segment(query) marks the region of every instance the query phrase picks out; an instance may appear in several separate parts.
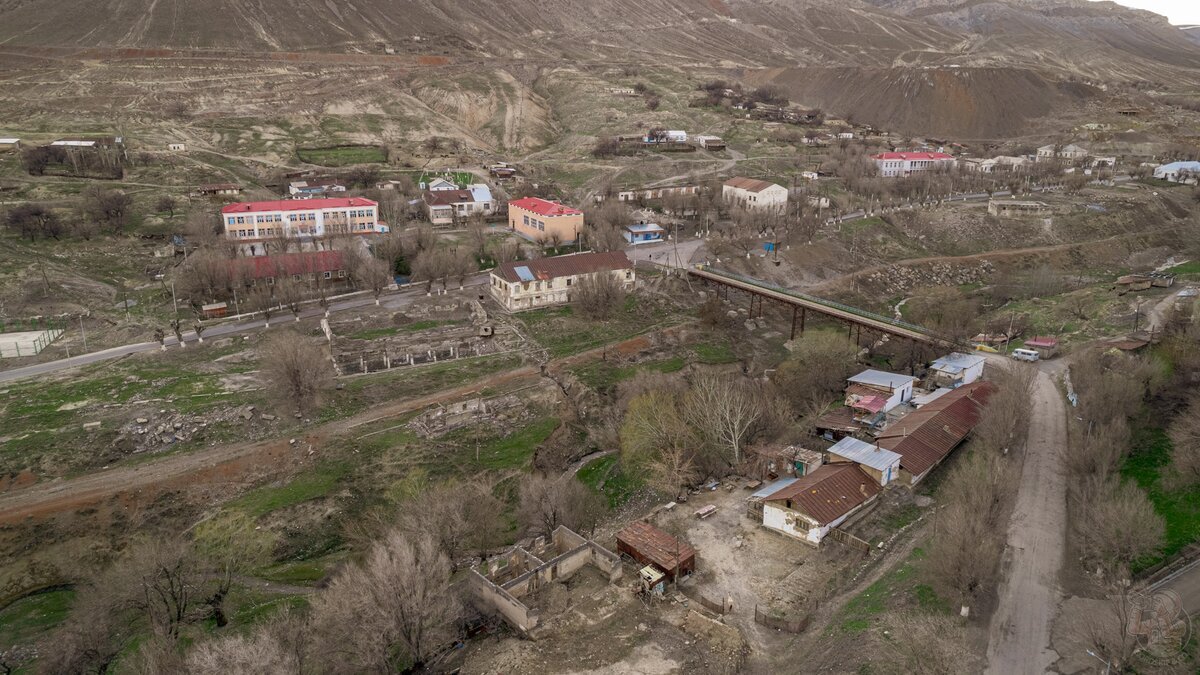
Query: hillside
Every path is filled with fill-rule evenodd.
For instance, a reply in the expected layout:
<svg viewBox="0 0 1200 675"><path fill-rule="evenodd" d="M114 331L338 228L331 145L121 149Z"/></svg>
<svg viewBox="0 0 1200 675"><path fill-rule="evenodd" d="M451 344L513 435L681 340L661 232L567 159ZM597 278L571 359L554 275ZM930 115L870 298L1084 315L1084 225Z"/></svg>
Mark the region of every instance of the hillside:
<svg viewBox="0 0 1200 675"><path fill-rule="evenodd" d="M1154 14L1083 0L942 1L938 0L678 0L644 3L633 0L506 0L350 0L334 3L318 0L244 2L233 0L0 0L0 51L28 56L43 48L163 48L222 51L221 56L275 52L351 53L382 56L385 49L401 55L437 56L464 67L483 63L492 74L516 67L550 68L602 62L634 68L664 66L722 71L755 83L772 82L786 88L794 100L898 130L980 138L1014 134L1029 122L1101 95L1098 84L1148 82L1167 89L1200 85L1200 48L1190 36ZM455 108L475 110L463 122L509 146L535 146L547 127L535 92L517 93L507 73L468 91L458 89L425 103L452 115ZM514 98L532 103L537 129L515 133L504 109L514 109Z"/></svg>

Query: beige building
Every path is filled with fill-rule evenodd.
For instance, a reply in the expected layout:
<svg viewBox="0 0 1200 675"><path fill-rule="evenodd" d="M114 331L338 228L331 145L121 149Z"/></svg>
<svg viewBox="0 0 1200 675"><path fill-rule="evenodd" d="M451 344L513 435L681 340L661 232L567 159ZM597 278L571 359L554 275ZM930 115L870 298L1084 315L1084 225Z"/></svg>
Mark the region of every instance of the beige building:
<svg viewBox="0 0 1200 675"><path fill-rule="evenodd" d="M558 243L570 243L576 240L584 225L584 216L582 211L555 202L533 197L529 197L508 202L508 219L510 230L534 242L547 243L557 239Z"/></svg>
<svg viewBox="0 0 1200 675"><path fill-rule="evenodd" d="M569 303L573 298L573 292L583 278L596 275L610 274L628 289L633 287L635 280L634 266L622 250L602 253L591 252L504 263L496 267L491 274L490 285L492 297L508 311L520 311Z"/></svg>
<svg viewBox="0 0 1200 675"><path fill-rule="evenodd" d="M770 210L781 211L785 209L788 201L788 191L785 187L766 181L742 177L735 177L725 182L722 189L722 197L733 206L753 210Z"/></svg>

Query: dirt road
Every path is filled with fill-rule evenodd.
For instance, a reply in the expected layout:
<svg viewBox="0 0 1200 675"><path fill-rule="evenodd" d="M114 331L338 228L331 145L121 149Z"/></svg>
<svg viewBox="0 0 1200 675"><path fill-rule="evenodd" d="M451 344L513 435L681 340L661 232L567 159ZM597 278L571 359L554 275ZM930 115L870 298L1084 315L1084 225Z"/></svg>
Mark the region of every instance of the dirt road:
<svg viewBox="0 0 1200 675"><path fill-rule="evenodd" d="M414 411L523 378L537 378L539 371L530 367L523 367L488 377L466 385L418 398L402 400L374 407L359 415L315 427L296 437L295 445L283 438L252 444L233 444L172 456L161 460L133 466L122 466L71 479L49 481L0 495L0 524L15 524L23 520L86 507L118 495L134 495L147 500L163 490L215 482L242 482L245 475L258 468L293 466L306 456L310 448L318 452L326 440L355 427Z"/></svg>
<svg viewBox="0 0 1200 675"><path fill-rule="evenodd" d="M1020 489L1008 533L1008 545L1003 566L1006 577L1001 585L998 605L990 626L987 673L994 675L1028 675L1045 673L1059 657L1050 647L1051 627L1061 599L1058 576L1063 561L1066 532L1066 485L1061 453L1066 444L1066 411L1063 399L1049 374L1042 372L1037 377L1033 397L1034 405L1022 471Z"/></svg>

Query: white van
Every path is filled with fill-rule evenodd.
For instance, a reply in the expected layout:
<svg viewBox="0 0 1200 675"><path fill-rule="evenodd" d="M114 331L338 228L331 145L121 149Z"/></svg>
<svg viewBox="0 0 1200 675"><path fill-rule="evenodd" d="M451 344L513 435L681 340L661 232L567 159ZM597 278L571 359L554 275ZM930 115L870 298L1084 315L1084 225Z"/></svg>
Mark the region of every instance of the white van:
<svg viewBox="0 0 1200 675"><path fill-rule="evenodd" d="M1011 356L1013 359L1030 362L1036 362L1040 360L1040 355L1038 351L1027 349L1019 348L1013 350Z"/></svg>

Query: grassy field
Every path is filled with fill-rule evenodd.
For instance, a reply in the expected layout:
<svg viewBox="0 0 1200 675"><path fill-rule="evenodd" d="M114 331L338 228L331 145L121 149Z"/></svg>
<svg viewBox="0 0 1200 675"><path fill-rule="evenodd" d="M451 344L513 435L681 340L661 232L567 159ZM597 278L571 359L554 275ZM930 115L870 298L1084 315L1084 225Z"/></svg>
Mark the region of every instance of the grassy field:
<svg viewBox="0 0 1200 675"><path fill-rule="evenodd" d="M65 620L76 592L70 589L52 589L29 595L9 605L0 611L0 656L11 646L26 643L33 638L54 628Z"/></svg>
<svg viewBox="0 0 1200 675"><path fill-rule="evenodd" d="M915 548L909 558L900 565L887 573L861 593L850 600L842 609L833 626L835 630L845 633L862 633L876 626L878 617L888 611L900 606L927 612L950 613L948 603L937 595L933 588L921 582L919 571L920 562L927 555L923 549Z"/></svg>
<svg viewBox="0 0 1200 675"><path fill-rule="evenodd" d="M1154 559L1142 561L1139 567L1144 568L1176 553L1189 544L1200 539L1200 487L1169 490L1163 483L1162 469L1171 463L1172 442L1162 427L1142 421L1134 426L1133 433L1132 450L1122 469L1122 476L1134 480L1145 490L1157 513L1163 518L1165 525L1165 539L1162 556Z"/></svg>
<svg viewBox="0 0 1200 675"><path fill-rule="evenodd" d="M551 357L562 357L586 351L607 344L624 340L644 332L656 325L669 321L672 315L670 310L635 295L630 295L622 308L606 321L598 322L576 316L573 307L569 306L536 310L521 313L519 317L533 339L548 350Z"/></svg>
<svg viewBox="0 0 1200 675"><path fill-rule="evenodd" d="M608 501L610 508L615 508L624 504L639 489L645 485L639 476L629 474L623 471L617 456L611 455L596 459L581 468L577 475L577 479L594 490L604 495Z"/></svg>
<svg viewBox="0 0 1200 675"><path fill-rule="evenodd" d="M381 146L367 145L342 145L318 148L297 148L296 152L298 159L304 162L329 167L341 167L359 164L387 163L387 153Z"/></svg>
<svg viewBox="0 0 1200 675"><path fill-rule="evenodd" d="M228 504L229 508L240 510L252 517L256 518L287 507L328 495L348 472L346 465L341 463L328 463L298 475L284 486L267 486L256 489Z"/></svg>
<svg viewBox="0 0 1200 675"><path fill-rule="evenodd" d="M472 173L461 171L445 171L443 172L421 172L415 179L415 184L428 183L437 178L445 178L460 186L476 183L478 179Z"/></svg>

